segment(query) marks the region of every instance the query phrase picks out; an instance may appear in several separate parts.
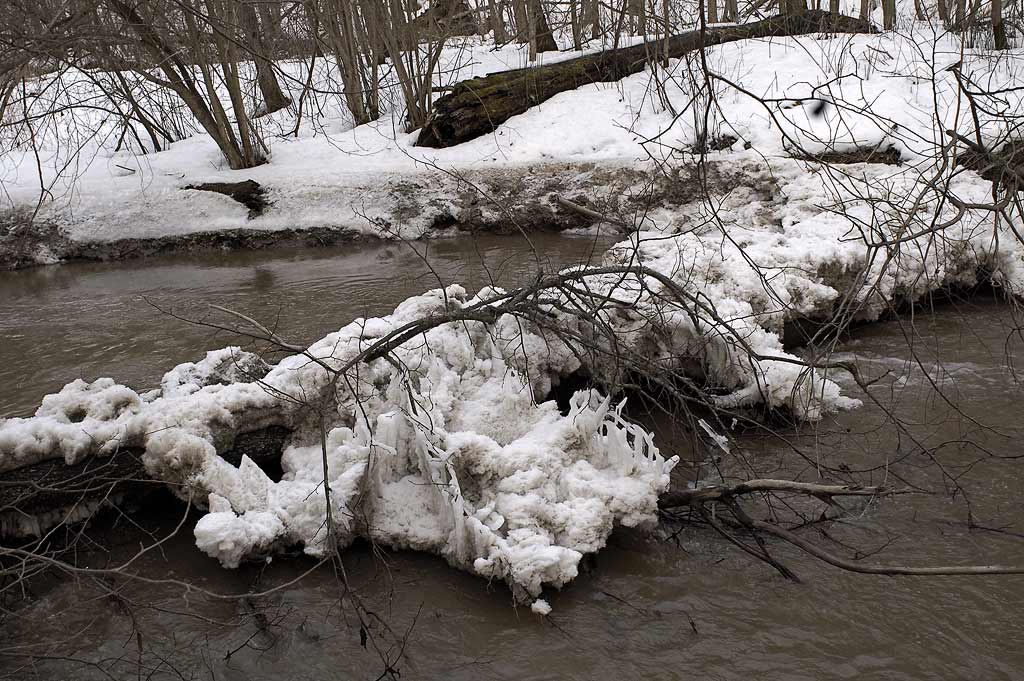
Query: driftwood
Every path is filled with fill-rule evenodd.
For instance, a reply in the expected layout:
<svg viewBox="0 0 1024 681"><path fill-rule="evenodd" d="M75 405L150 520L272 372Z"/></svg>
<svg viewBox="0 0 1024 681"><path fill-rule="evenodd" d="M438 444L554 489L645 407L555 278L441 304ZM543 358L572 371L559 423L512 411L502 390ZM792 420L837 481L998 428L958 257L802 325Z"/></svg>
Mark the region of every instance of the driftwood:
<svg viewBox="0 0 1024 681"><path fill-rule="evenodd" d="M842 151L826 150L821 152L794 154L793 158L810 163L818 163L828 165L841 164L870 163L892 165L899 165L902 160L900 152L895 146L890 145L885 147L877 146L859 147Z"/></svg>
<svg viewBox="0 0 1024 681"><path fill-rule="evenodd" d="M747 24L687 32L664 40L604 52L544 66L500 72L458 83L451 92L436 101L431 117L418 136L417 145L438 148L453 146L491 132L511 117L520 114L560 93L591 83L616 81L643 70L648 61L666 55L675 58L702 48L746 39L789 36L817 33L866 33L872 30L868 21L822 11L808 11L790 15L783 15Z"/></svg>
<svg viewBox="0 0 1024 681"><path fill-rule="evenodd" d="M266 198L265 188L255 181L250 179L239 182L212 182L186 186L184 188L189 190L206 191L222 194L242 204L248 208L250 218L260 215L269 204Z"/></svg>
<svg viewBox="0 0 1024 681"><path fill-rule="evenodd" d="M1024 185L1024 141L1013 138L1006 140L999 146L991 149L952 130L947 130L946 134L961 146L956 157L958 165L973 170L997 186L1016 191Z"/></svg>
<svg viewBox="0 0 1024 681"><path fill-rule="evenodd" d="M142 449L127 446L108 457L89 457L74 465L66 465L62 459L50 459L0 474L0 537L6 538L37 535L61 524L72 524L88 518L102 507L138 503L164 482L148 478L142 462ZM275 426L238 435L230 447L219 455L233 465L239 465L244 455L250 458L273 479L280 479L280 457L289 430Z"/></svg>
<svg viewBox="0 0 1024 681"><path fill-rule="evenodd" d="M687 506L693 506L713 501L722 501L748 494L772 492L797 493L826 499L836 496L865 496L872 497L892 493L885 488L878 486L844 485L830 485L771 479L756 479L730 486L714 485L690 489L665 492L659 499L659 508L663 510Z"/></svg>
<svg viewBox="0 0 1024 681"><path fill-rule="evenodd" d="M51 459L0 474L0 538L38 534L63 523L71 524L87 518L104 505L130 504L141 500L163 482L148 478L142 462L142 451L137 448L125 448L108 457L89 457L74 465L67 465L60 459ZM834 496L877 496L892 493L884 488L849 485L827 485L778 480L753 480L731 486L712 486L664 492L659 500L659 508L665 510L688 506L697 506L714 501L725 501L744 495L761 492L789 492L806 494L824 499ZM237 467L244 456L250 458L274 480L280 479L280 459L289 430L283 427L275 426L239 435L220 456Z"/></svg>

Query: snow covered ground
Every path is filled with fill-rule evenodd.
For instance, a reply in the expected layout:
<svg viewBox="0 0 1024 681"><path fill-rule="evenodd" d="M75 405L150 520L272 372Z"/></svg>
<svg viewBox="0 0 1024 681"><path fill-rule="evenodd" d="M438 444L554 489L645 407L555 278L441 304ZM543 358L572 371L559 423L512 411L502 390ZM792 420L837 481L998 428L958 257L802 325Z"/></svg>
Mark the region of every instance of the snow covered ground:
<svg viewBox="0 0 1024 681"><path fill-rule="evenodd" d="M428 233L436 217L427 200L409 210L409 194L429 193L433 180L422 181L425 170L477 174L544 163L628 163L650 158L685 164L702 125L704 94L692 106L695 90L704 83L695 63L675 59L659 76L665 86L656 87L649 71L615 83L594 84L561 94L502 125L493 134L447 150L414 147L416 133L403 133L400 110L354 129L338 98L307 104L297 137L287 133L295 127L294 109L260 122L270 149L270 163L254 169L230 171L207 135L196 134L157 154L137 155L130 149L113 152L119 129L97 111L41 120L33 131L38 150L31 149L24 129L0 157L2 200L12 209L36 211L36 221L59 225L70 240L97 242L239 228L258 230L334 227L375 235L417 237ZM816 36L737 42L707 51L715 99L706 133L709 138L735 137L734 151L749 145L767 166L794 155L859 146L895 147L907 163L907 173L933 161L947 128L973 135L973 122L949 66L961 62L964 75L1002 94L989 100L982 116L982 139L996 139L1008 126L994 114L1020 112L1020 50L999 55L964 48L956 36L937 34L926 24L915 24L902 35ZM495 70L526 65L522 47L512 45L496 50L478 37L450 46L438 86ZM251 220L245 207L222 195L182 189L194 183L253 179L267 187L272 207ZM98 96L91 73L71 72L60 83L40 82L34 106L42 111L53 104L90 103ZM294 98L305 67L297 62L282 65ZM334 77L326 67L317 67L318 78L326 84ZM575 56L565 52L542 56L547 61ZM728 163L729 150L712 154Z"/></svg>

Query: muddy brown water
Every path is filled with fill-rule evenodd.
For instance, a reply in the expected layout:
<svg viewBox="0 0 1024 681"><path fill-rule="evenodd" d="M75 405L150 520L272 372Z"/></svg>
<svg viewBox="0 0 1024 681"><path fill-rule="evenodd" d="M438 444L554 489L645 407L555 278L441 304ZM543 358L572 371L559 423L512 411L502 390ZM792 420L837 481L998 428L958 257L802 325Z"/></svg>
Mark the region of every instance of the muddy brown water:
<svg viewBox="0 0 1024 681"><path fill-rule="evenodd" d="M450 568L440 558L405 552L376 552L362 545L345 552L345 575L372 615L365 646L339 573L301 558L279 558L267 565L224 570L193 547L189 517L179 533L135 562L138 573L152 580L182 580L210 592L236 594L277 587L273 593L250 600L219 600L175 584L65 577L32 584L28 605L5 617L0 637L0 669L10 679L375 679L390 659L405 679L1024 679L1024 577L882 577L844 573L772 540L768 545L803 581L792 584L702 526L666 524L652 535L621 530L568 588L546 594L555 611L546 620L513 605L507 589ZM1024 353L1019 325L1008 306L986 299L952 303L861 329L833 350L879 379L859 409L798 428L780 426L775 435L739 431L720 465L734 474L812 478L827 466L856 480L929 490L851 508L845 521L806 530L804 536L837 553L857 549L868 562L907 565L1024 563L1024 470L1022 389L1016 371ZM405 296L433 286L419 260L392 246L353 251L228 254L221 258L160 260L120 266L89 265L0 275L5 342L0 349L0 374L5 412L24 413L44 394L76 375L110 374L136 383L156 380L154 372L226 340L157 314L141 297L198 309L210 301L265 318L280 311L280 329L307 341L359 315L386 312ZM82 560L91 567L112 566L176 527L181 508L159 497L142 515L97 529ZM494 238L476 244L431 244L434 268L462 280L487 281L479 263L505 261L505 284L532 275L536 260L519 242ZM587 239L543 237L549 267L570 262L602 245ZM707 455L668 418L655 423L663 449L699 458Z"/></svg>
<svg viewBox="0 0 1024 681"><path fill-rule="evenodd" d="M277 330L290 342L309 343L361 316L388 314L402 300L443 284L460 283L473 292L490 283L506 286L522 283L541 271L550 273L566 265L597 258L616 239L601 235L563 235L539 233L528 238L489 235L403 244L350 244L327 248L245 251L170 256L115 263L84 263L0 273L0 417L31 415L43 395L58 390L71 379L111 376L132 387L155 387L164 371L178 363L202 358L204 351L247 340L178 318L244 328L245 323L211 309L210 303L242 312Z"/></svg>

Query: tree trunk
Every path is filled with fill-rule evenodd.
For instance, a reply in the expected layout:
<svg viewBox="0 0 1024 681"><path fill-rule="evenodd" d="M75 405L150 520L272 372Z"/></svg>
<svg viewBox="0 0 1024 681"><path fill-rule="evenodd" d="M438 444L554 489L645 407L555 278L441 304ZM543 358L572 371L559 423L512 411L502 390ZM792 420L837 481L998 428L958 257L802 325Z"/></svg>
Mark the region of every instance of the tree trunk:
<svg viewBox="0 0 1024 681"><path fill-rule="evenodd" d="M991 18L995 49L1000 50L1008 49L1007 35L1005 25L1003 19L1003 5L1002 0L991 0Z"/></svg>
<svg viewBox="0 0 1024 681"><path fill-rule="evenodd" d="M262 95L263 105L253 116L257 117L269 114L287 107L292 101L282 92L275 74L266 42L263 38L256 10L251 0L243 0L239 8L239 14L241 26L246 43L245 48L252 58L256 69L258 86Z"/></svg>
<svg viewBox="0 0 1024 681"><path fill-rule="evenodd" d="M61 459L51 459L5 472L0 475L0 538L40 535L56 525L83 521L104 505L113 505L142 500L153 491L155 485L164 485L158 481L149 480L142 462L143 451L136 447L124 447L109 457L89 457L79 463L69 466ZM279 478L281 452L289 431L282 427L273 426L264 429L238 435L221 457L237 467L245 455L274 478Z"/></svg>
<svg viewBox="0 0 1024 681"><path fill-rule="evenodd" d="M970 7L963 30L966 31L971 29L977 25L977 17L980 10L980 0L973 0L970 5Z"/></svg>
<svg viewBox="0 0 1024 681"><path fill-rule="evenodd" d="M551 51L557 51L558 47L554 39L545 14L541 0L528 0L527 4L530 23L530 27L531 37L535 44L536 53L541 53Z"/></svg>
<svg viewBox="0 0 1024 681"><path fill-rule="evenodd" d="M190 41L191 63L183 61L181 49L175 48L154 25L139 13L138 6L122 0L105 0L105 7L125 22L125 30L131 30L140 43L140 54L159 66L167 82L155 81L152 73L140 64L133 69L137 74L172 90L180 97L200 124L216 143L232 169L250 168L266 161L260 153L250 153L253 146L244 103L236 104L236 123L242 143L241 147L219 98L211 69L214 63L197 39L199 34L193 15L187 12L182 13ZM229 70L224 64L227 60L221 54L225 82L231 85ZM219 50L223 50L226 40L218 35L215 41ZM201 84L197 78L194 67L198 67L201 73ZM206 88L205 98L200 88L200 84ZM232 92L233 101L236 93Z"/></svg>
<svg viewBox="0 0 1024 681"><path fill-rule="evenodd" d="M590 83L616 81L643 70L650 55L666 50L664 44L653 43L612 50L544 66L501 72L461 82L435 103L433 112L419 136L417 146L449 147L491 132L504 122L563 91L571 90ZM870 25L858 19L822 12L808 11L790 16L779 16L751 23L684 33L668 39L668 56L675 58L704 47L746 39L798 35L819 32L842 33L871 33Z"/></svg>
<svg viewBox="0 0 1024 681"><path fill-rule="evenodd" d="M601 26L600 7L599 0L585 0L588 14L586 21L591 25L591 39L598 39L601 34Z"/></svg>
<svg viewBox="0 0 1024 681"><path fill-rule="evenodd" d="M500 3L495 0L488 0L488 7L490 14L490 21L494 39L496 44L504 44L507 40L507 36L504 22L502 14L502 8Z"/></svg>
<svg viewBox="0 0 1024 681"><path fill-rule="evenodd" d="M573 49L577 51L582 50L582 29L580 15L578 5L578 0L569 0L571 29L573 40Z"/></svg>
<svg viewBox="0 0 1024 681"><path fill-rule="evenodd" d="M790 15L798 15L807 11L808 9L807 0L779 0L779 5L780 13Z"/></svg>
<svg viewBox="0 0 1024 681"><path fill-rule="evenodd" d="M530 24L526 7L526 0L512 0L513 16L516 32L516 39L517 43L522 44L529 42L531 33Z"/></svg>
<svg viewBox="0 0 1024 681"><path fill-rule="evenodd" d="M637 28L636 33L639 35L646 35L648 32L648 26L645 0L635 0L635 8L637 23Z"/></svg>
<svg viewBox="0 0 1024 681"><path fill-rule="evenodd" d="M885 30L891 30L895 28L896 8L896 0L882 0L883 18L883 25Z"/></svg>

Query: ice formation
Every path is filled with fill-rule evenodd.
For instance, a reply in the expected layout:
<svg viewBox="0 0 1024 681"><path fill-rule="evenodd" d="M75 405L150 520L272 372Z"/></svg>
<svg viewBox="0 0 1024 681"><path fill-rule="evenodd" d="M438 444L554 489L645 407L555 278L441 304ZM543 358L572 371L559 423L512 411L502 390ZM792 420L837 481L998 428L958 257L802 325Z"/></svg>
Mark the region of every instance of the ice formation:
<svg viewBox="0 0 1024 681"><path fill-rule="evenodd" d="M430 551L444 556L454 565L491 579L506 581L521 601L537 597L545 585L560 586L574 578L582 555L600 550L615 525L644 526L654 522L658 495L667 488L675 459L664 460L647 432L623 418L622 407L592 391L576 392L565 415L554 402L537 402L561 376L579 365L571 351L505 316L490 324L476 321L442 324L343 375L334 374L379 338L414 320L481 303L456 285L405 300L389 317L357 320L298 355L287 358L259 380L222 384L225 375L237 379L260 367L256 359L234 347L212 353L203 362L178 366L164 376L161 393L146 399L109 379L75 382L47 398L34 418L0 421L0 465L6 469L59 454L69 463L127 446L142 447L148 472L210 511L195 526L197 546L229 567L282 546L300 545L316 556L361 536L391 547ZM283 479L275 482L246 457L237 468L219 457L238 433L272 425L287 426L293 433L282 454Z"/></svg>
<svg viewBox="0 0 1024 681"><path fill-rule="evenodd" d="M201 361L180 364L164 375L161 381L159 395L165 397L189 395L208 385L239 383L261 379L268 373L271 367L260 357L254 353L246 352L235 345L207 352Z"/></svg>
<svg viewBox="0 0 1024 681"><path fill-rule="evenodd" d="M649 434L622 418L620 409L590 390L574 394L568 414L561 414L554 402L536 403L537 388L550 385L551 375L532 382L500 350L502 319L490 327L482 322L450 323L435 328L394 350L392 358L372 360L336 391L326 368L342 366L376 339L414 319L475 302L458 286L409 299L387 318L358 320L275 368L263 381L273 393L303 396L307 404L293 408L300 419L313 395L334 405L330 420L300 426L282 455L283 479L274 483L250 460L235 468L215 456L202 459L188 476L191 488L208 494L210 512L195 527L197 546L230 568L249 556L272 551L275 546L301 543L314 556L361 536L391 547L430 551L444 556L454 565L491 579L506 581L522 601L538 596L544 585L560 586L574 578L582 555L601 549L614 525L642 526L654 522L658 494L666 489L675 460L661 457ZM549 361L564 368L574 361L568 351ZM520 340L529 344L539 341L534 333L523 331ZM327 525L328 491L332 529Z"/></svg>

